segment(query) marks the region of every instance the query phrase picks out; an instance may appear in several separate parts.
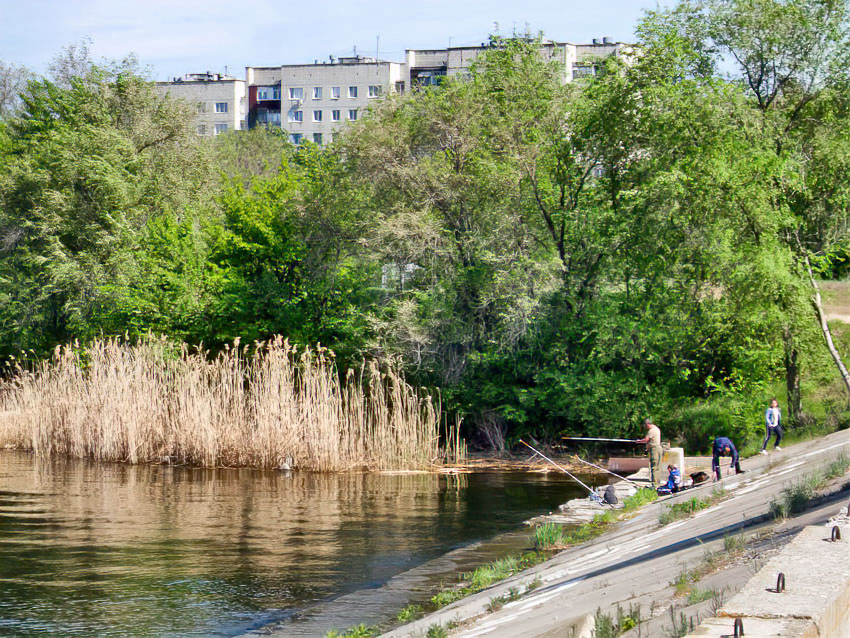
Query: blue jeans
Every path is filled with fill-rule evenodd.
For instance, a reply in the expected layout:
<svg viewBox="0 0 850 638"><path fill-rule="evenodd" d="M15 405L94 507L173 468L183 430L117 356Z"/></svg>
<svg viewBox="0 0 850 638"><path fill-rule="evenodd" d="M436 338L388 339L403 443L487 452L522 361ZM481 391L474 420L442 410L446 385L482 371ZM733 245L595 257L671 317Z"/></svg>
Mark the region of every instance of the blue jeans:
<svg viewBox="0 0 850 638"><path fill-rule="evenodd" d="M776 438L775 442L774 447L778 447L783 435L783 431L781 425L775 426L766 426L766 437L763 443L763 449L767 449L766 448L772 436L775 434Z"/></svg>

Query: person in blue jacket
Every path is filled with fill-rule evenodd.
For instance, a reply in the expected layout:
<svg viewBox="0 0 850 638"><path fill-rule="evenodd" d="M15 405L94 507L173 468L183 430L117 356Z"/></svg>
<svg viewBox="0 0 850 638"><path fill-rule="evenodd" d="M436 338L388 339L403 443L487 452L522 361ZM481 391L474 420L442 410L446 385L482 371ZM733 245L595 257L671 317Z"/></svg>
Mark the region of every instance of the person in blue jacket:
<svg viewBox="0 0 850 638"><path fill-rule="evenodd" d="M677 466L672 464L667 466L668 472L668 478L667 483L657 488L657 492L662 495L666 494L670 494L678 492L682 485L681 473Z"/></svg>
<svg viewBox="0 0 850 638"><path fill-rule="evenodd" d="M780 443L783 435L783 431L781 425L781 413L777 399L773 398L765 413L766 438L764 440L761 454L767 454L766 448L772 436L776 435L774 450L781 450Z"/></svg>
<svg viewBox="0 0 850 638"><path fill-rule="evenodd" d="M715 477L714 481L722 479L719 461L720 456L731 456L732 458L730 466L735 468L737 474L745 472L740 468L739 457L737 450L731 440L726 437L718 437L714 439L712 454L712 470Z"/></svg>

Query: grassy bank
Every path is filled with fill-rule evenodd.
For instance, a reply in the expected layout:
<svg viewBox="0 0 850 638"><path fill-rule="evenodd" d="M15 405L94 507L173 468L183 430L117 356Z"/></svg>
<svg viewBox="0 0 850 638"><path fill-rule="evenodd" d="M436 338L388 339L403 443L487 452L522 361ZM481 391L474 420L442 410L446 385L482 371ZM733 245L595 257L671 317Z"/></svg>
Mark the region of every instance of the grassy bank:
<svg viewBox="0 0 850 638"><path fill-rule="evenodd" d="M823 489L831 480L845 475L850 469L850 458L842 454L828 465L783 490L778 499L774 499L771 503L771 512L776 519L783 519L802 512L806 510L819 491Z"/></svg>
<svg viewBox="0 0 850 638"><path fill-rule="evenodd" d="M450 457L455 462L466 450L454 432L450 452L440 448L440 402L408 385L396 370L371 363L341 379L328 350L297 349L280 337L248 348L236 344L210 360L207 353L154 338L131 345L116 339L96 341L85 347L58 347L52 358L26 370L18 365L10 379L0 387L0 446L16 447L44 455L59 454L130 463L167 462L192 465L270 468L285 467L326 471L357 469L425 469Z"/></svg>
<svg viewBox="0 0 850 638"><path fill-rule="evenodd" d="M534 531L533 538L534 547L540 551L565 548L569 546L581 543L596 537L608 530L610 526L623 516L657 499L659 494L653 489L642 488L624 500L622 509L613 509L597 514L594 519L578 527L549 523L537 526Z"/></svg>

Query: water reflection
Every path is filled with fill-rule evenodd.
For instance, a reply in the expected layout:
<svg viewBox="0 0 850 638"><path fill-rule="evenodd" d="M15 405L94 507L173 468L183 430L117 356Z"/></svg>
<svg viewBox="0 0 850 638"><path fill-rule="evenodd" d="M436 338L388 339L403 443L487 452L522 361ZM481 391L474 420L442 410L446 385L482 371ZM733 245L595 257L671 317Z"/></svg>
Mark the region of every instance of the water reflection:
<svg viewBox="0 0 850 638"><path fill-rule="evenodd" d="M0 635L127 636L193 636L232 635L283 617L317 601L381 583L394 575L453 548L514 526L529 515L551 508L573 495L574 488L557 475L481 474L463 476L275 473L249 470L215 470L91 463L75 460L46 460L15 452L0 452Z"/></svg>

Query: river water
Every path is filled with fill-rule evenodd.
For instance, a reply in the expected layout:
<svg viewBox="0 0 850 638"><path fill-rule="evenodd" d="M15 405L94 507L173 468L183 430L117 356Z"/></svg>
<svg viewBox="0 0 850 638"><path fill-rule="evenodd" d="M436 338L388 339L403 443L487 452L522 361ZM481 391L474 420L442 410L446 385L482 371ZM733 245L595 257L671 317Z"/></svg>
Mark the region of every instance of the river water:
<svg viewBox="0 0 850 638"><path fill-rule="evenodd" d="M0 636L235 636L287 618L296 612L378 586L397 575L464 545L516 528L524 520L578 495L575 485L557 474L479 473L458 476L425 474L313 474L102 464L72 459L40 459L25 453L0 451Z"/></svg>

